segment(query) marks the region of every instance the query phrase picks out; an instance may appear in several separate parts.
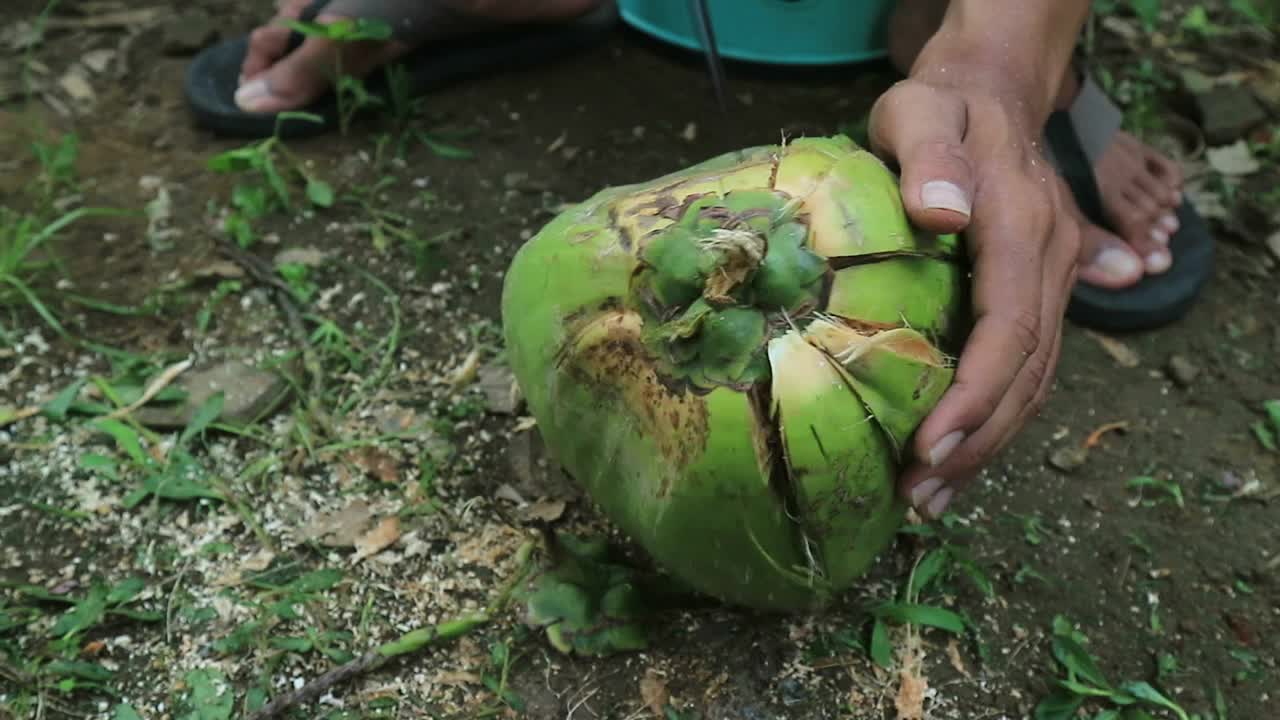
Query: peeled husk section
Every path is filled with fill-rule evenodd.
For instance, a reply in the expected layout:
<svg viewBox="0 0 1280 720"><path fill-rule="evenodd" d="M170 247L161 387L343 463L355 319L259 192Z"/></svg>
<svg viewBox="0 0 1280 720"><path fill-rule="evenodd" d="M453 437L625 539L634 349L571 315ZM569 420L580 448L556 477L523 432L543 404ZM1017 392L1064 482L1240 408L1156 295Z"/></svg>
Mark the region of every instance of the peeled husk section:
<svg viewBox="0 0 1280 720"><path fill-rule="evenodd" d="M643 185L609 189L559 216L516 254L504 289L503 306L509 360L549 448L608 516L684 584L728 601L764 609L794 610L817 606L858 577L891 540L904 511L893 484L912 432L950 383L950 362L941 349L956 332L962 275L954 239L920 235L905 221L893 178L874 157L842 138L822 138L729 154Z"/></svg>

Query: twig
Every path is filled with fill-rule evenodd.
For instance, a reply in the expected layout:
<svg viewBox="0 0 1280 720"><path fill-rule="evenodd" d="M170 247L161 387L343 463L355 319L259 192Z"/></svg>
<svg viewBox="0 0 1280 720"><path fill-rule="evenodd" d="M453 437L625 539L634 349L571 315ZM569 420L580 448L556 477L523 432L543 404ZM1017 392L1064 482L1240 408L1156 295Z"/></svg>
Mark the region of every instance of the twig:
<svg viewBox="0 0 1280 720"><path fill-rule="evenodd" d="M29 406L17 410L13 412L7 417L0 420L0 428L16 423L41 413L41 407L37 406Z"/></svg>
<svg viewBox="0 0 1280 720"><path fill-rule="evenodd" d="M415 629L362 655L356 659L333 669L307 683L297 690L277 698L248 716L245 720L268 720L295 706L312 702L334 687L376 670L395 658L413 653L442 641L455 639L487 624L505 609L514 591L529 573L534 544L530 541L520 548L516 555L518 569L483 612L466 616L436 625Z"/></svg>
<svg viewBox="0 0 1280 720"><path fill-rule="evenodd" d="M305 401L308 411L329 438L335 435L328 415L319 404L324 396L324 375L323 368L310 341L303 323L301 313L293 299L291 290L285 282L277 276L271 266L265 261L243 250L226 238L219 238L220 251L234 262L244 268L248 274L258 282L267 285L275 290L275 299L284 313L290 330L302 353L304 367L310 376L311 386Z"/></svg>
<svg viewBox="0 0 1280 720"><path fill-rule="evenodd" d="M192 366L193 360L189 358L168 367L147 386L144 391L134 402L122 407L118 408L104 417L107 419L118 419L130 414L148 403L167 387L180 375Z"/></svg>

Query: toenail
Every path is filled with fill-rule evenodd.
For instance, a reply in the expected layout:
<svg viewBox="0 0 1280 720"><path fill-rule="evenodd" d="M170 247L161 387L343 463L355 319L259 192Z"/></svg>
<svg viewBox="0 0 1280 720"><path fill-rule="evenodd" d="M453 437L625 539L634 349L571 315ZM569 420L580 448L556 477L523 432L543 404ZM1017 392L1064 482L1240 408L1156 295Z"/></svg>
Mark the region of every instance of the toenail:
<svg viewBox="0 0 1280 720"><path fill-rule="evenodd" d="M911 491L911 498L913 506L919 508L932 498L936 494L943 484L943 480L939 478L929 478L915 486Z"/></svg>
<svg viewBox="0 0 1280 720"><path fill-rule="evenodd" d="M921 188L921 200L925 209L939 209L948 210L967 216L971 214L971 205L967 196L957 185L947 181L930 181L923 184Z"/></svg>
<svg viewBox="0 0 1280 720"><path fill-rule="evenodd" d="M1162 273L1169 269L1171 262L1171 256L1169 252L1165 250L1158 250L1149 254L1146 258L1146 267L1148 272L1155 274Z"/></svg>
<svg viewBox="0 0 1280 720"><path fill-rule="evenodd" d="M1094 264L1108 274L1118 278L1127 278L1142 271L1142 263L1129 251L1116 247L1107 247L1097 254Z"/></svg>
<svg viewBox="0 0 1280 720"><path fill-rule="evenodd" d="M242 86L235 92L234 99L239 107L250 112L258 110L262 106L262 101L271 95L265 79L257 79Z"/></svg>
<svg viewBox="0 0 1280 720"><path fill-rule="evenodd" d="M1167 245L1169 242L1169 234L1164 230L1157 228L1151 228L1150 235L1151 239L1158 244L1163 245Z"/></svg>
<svg viewBox="0 0 1280 720"><path fill-rule="evenodd" d="M1176 216L1172 214L1166 214L1161 218L1160 223L1168 233L1172 234L1177 231L1180 226L1180 224Z"/></svg>
<svg viewBox="0 0 1280 720"><path fill-rule="evenodd" d="M927 505L927 515L935 518L939 516L945 511L949 504L954 493L953 488L948 487L940 490Z"/></svg>

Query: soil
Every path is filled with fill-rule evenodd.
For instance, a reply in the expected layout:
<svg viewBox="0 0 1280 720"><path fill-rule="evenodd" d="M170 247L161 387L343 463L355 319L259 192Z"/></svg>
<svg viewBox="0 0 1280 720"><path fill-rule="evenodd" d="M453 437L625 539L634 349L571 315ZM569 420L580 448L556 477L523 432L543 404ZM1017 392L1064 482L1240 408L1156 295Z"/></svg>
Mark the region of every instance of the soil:
<svg viewBox="0 0 1280 720"><path fill-rule="evenodd" d="M11 586L25 582L78 597L95 580L145 579L139 607L165 614L160 624L112 616L79 639L78 656L114 669L118 699L89 687L66 693L13 671L54 652L37 629L0 631L0 717L37 717L36 695L105 718L125 699L146 718L183 717L193 668L223 671L239 704L252 686L283 690L332 666L329 658L264 646L228 653L212 648L257 612L262 591L225 574L250 571L268 536L282 577L325 567L342 567L347 580L305 604L305 621L278 620L271 634L298 635L304 626L352 633L351 652L483 602L513 569L512 548L542 523L525 511L567 501L552 527L607 529L591 504L550 479L517 415L488 411L479 384L450 384L451 373L472 360L487 368L498 359L502 275L514 251L564 206L604 187L652 178L729 150L849 128L897 77L882 63L822 71L732 67L730 112L716 109L701 61L621 30L603 46L562 61L495 74L432 93L409 125L473 154L446 158L415 142L396 160L399 127L380 115L360 120L350 133L289 142L287 147L344 197L388 178L370 202L405 218L415 240L374 242L366 209L353 202L262 218L252 251L267 261L289 247L319 250L327 259L312 270L308 333L322 317L341 328L366 361L347 365L327 355L325 404L335 428L326 450L310 452L295 440L303 405L294 403L243 436L216 432L199 453L241 503L148 500L131 509L120 503L140 479L109 480L77 463L85 453L112 454L111 445L80 421L35 417L0 431L0 577L6 584L0 611L33 605ZM1158 332L1111 339L1068 326L1056 388L1046 410L957 502L950 523L994 585L990 598L959 579L928 600L967 616L976 631L956 642L942 630L920 629L930 718L1024 718L1062 675L1049 650L1054 617L1074 621L1109 679L1152 681L1190 711L1210 715L1219 690L1232 719L1280 718L1280 525L1275 521L1280 454L1265 448L1250 430L1280 391L1280 293L1266 247L1235 229L1222 233L1213 280L1188 317ZM210 171L209 158L245 143L214 137L194 126L180 94L188 57L165 55L155 27L142 27L129 45L127 73L90 76L96 100L67 117L36 97L0 108L0 199L21 211L42 168L29 150L35 137L76 134L81 204L141 210L163 186L172 202L168 247L148 241L146 218L87 218L61 233L49 249L62 263L38 276L35 289L76 335L151 358L153 370L181 358L283 360L298 345L268 289L251 278L216 307L206 331L198 329L199 310L217 282L200 274L221 262L218 219L240 177ZM561 656L536 633L520 633L515 614L459 643L407 658L332 694L297 717L474 717L495 706L491 643L509 638L515 654L506 683L529 718L645 717L664 691L682 718L894 718L903 675L874 666L864 650L831 638L866 640L865 608L899 593L922 544L904 535L857 591L820 616L777 617L706 605L659 615L649 650L595 659ZM3 403L42 403L77 377L123 373L102 354L58 337L26 303L4 307ZM302 536L304 524L355 499L369 501L374 516L399 515L399 542L368 559ZM124 29L54 31L32 55L48 68L47 88L86 51L119 47ZM260 3L202 2L224 37L253 28ZM1 26L33 17L37 3L6 3ZM75 303L77 294L142 311L123 315ZM1086 454L1068 452L1109 422L1126 425L1095 438ZM1180 487L1180 502L1159 486L1132 487L1137 476ZM429 497L439 504L435 514L408 512ZM385 367L380 354L397 331L399 342ZM250 466L272 452L274 459L260 475ZM896 628L895 648L911 640Z"/></svg>

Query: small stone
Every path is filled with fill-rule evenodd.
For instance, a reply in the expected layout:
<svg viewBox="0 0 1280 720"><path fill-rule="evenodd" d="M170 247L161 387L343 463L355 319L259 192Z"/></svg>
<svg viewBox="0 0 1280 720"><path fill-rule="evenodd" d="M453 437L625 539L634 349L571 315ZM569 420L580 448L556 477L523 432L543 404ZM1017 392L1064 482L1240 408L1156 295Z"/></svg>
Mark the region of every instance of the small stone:
<svg viewBox="0 0 1280 720"><path fill-rule="evenodd" d="M1183 356L1174 354L1170 357L1166 366L1166 371L1172 381L1180 387L1186 388L1192 384L1200 371L1199 367Z"/></svg>
<svg viewBox="0 0 1280 720"><path fill-rule="evenodd" d="M521 404L521 397L512 372L506 366L498 364L491 364L481 368L479 372L479 383L486 400L486 408L491 412L504 415L514 415Z"/></svg>
<svg viewBox="0 0 1280 720"><path fill-rule="evenodd" d="M189 424L197 409L218 391L224 392L224 407L218 421L232 425L242 425L257 421L275 409L289 394L289 383L277 374L255 368L240 361L228 361L222 363L191 371L179 377L175 385L188 393L184 401L170 405L149 405L134 411L133 416L144 425L161 428L182 428Z"/></svg>
<svg viewBox="0 0 1280 720"><path fill-rule="evenodd" d="M1055 449L1049 454L1048 461L1051 466L1065 473L1073 472L1087 461L1088 451L1085 447L1073 444Z"/></svg>
<svg viewBox="0 0 1280 720"><path fill-rule="evenodd" d="M1266 119L1266 112L1248 88L1242 86L1218 85L1205 92L1194 95L1206 141L1211 145L1229 144L1243 137L1253 128Z"/></svg>
<svg viewBox="0 0 1280 720"><path fill-rule="evenodd" d="M1268 237L1265 242L1268 249L1277 260L1280 260L1280 231L1277 231Z"/></svg>
<svg viewBox="0 0 1280 720"><path fill-rule="evenodd" d="M193 54L203 49L218 39L219 31L212 17L204 9L190 8L168 21L161 27L161 48L165 54L173 56L185 56Z"/></svg>
<svg viewBox="0 0 1280 720"><path fill-rule="evenodd" d="M116 55L116 50L107 48L90 51L81 57L81 63L95 74L101 74L105 72Z"/></svg>

